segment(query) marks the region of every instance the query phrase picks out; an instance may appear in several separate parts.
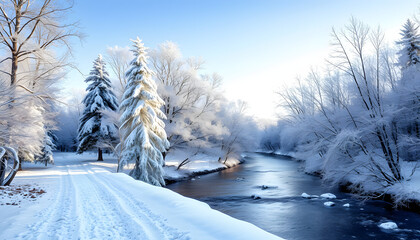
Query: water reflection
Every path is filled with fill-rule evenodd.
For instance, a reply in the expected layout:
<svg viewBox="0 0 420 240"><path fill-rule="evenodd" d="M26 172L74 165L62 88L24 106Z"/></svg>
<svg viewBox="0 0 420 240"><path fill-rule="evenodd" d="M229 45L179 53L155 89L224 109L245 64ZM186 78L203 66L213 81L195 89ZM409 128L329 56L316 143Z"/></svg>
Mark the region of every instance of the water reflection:
<svg viewBox="0 0 420 240"><path fill-rule="evenodd" d="M353 199L347 194L341 193L335 188L329 188L323 185L319 178L297 171L300 164L289 158L262 154L250 154L250 157L246 159L246 163L224 171L203 176L199 179L172 184L167 187L185 196L195 198L208 203L212 207L236 218L250 222L272 233L288 239L416 239L420 239L420 216L415 213L393 209L386 203L376 201L367 203L361 207L362 203ZM304 199L299 196L303 192L319 195L326 192L331 192L337 195L336 206L329 208L323 206L324 199ZM389 232L383 232L376 226L380 223L389 220L395 221L402 230ZM346 203L351 203L351 208L342 207ZM252 195L261 197L261 199L252 199ZM262 189L262 185L270 187Z"/></svg>

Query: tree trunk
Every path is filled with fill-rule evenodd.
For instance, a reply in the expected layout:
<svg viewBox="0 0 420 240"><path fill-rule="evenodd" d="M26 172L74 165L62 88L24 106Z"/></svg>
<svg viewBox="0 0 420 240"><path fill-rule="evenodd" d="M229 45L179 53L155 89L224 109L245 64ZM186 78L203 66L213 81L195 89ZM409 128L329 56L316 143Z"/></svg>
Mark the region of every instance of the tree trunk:
<svg viewBox="0 0 420 240"><path fill-rule="evenodd" d="M98 149L98 157L97 161L103 161L102 151L99 147Z"/></svg>
<svg viewBox="0 0 420 240"><path fill-rule="evenodd" d="M14 31L15 35L11 37L12 43L12 53L11 74L11 80L10 84L11 86L15 85L17 80L18 60L19 50L17 33L20 31L20 24L22 15L21 14L22 3L18 3L15 8L16 14L15 21L14 23L15 27Z"/></svg>

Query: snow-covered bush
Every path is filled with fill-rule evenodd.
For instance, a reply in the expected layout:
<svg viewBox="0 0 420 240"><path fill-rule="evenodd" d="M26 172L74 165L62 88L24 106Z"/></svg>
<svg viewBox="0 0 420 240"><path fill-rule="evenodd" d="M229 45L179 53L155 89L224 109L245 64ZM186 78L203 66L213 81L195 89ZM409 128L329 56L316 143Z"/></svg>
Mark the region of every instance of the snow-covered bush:
<svg viewBox="0 0 420 240"><path fill-rule="evenodd" d="M38 162L42 163L46 166L49 164L53 164L54 162L53 155L53 151L57 149L56 148L57 137L52 131L48 131L44 139L43 147L41 150L41 154L36 156L35 159Z"/></svg>
<svg viewBox="0 0 420 240"><path fill-rule="evenodd" d="M278 150L283 147L284 149L284 146L282 146L280 136L282 136L282 134L280 134L280 129L279 129L281 125L280 123L277 123L277 125L268 126L263 129L262 132L262 136L260 140L259 147L262 150L272 152Z"/></svg>
<svg viewBox="0 0 420 240"><path fill-rule="evenodd" d="M246 111L246 103L242 101L232 102L226 101L221 107L218 117L223 124L223 126L226 130L222 137L221 141L217 139L216 144L220 145L221 153L221 162L225 163L229 158L241 159L240 154L245 151L253 151L257 149L260 136L259 135L259 129L256 123L252 117L245 115Z"/></svg>
<svg viewBox="0 0 420 240"><path fill-rule="evenodd" d="M342 31L333 31L333 51L328 61L328 71L321 73L312 70L304 80L299 80L297 86L279 92L283 106L290 114L278 126L277 133L281 135L280 141L270 141L274 143L281 142L280 150L284 152L295 151L295 156L306 160L306 171L320 173L324 179L332 183L352 183L353 190L361 194L382 193L410 179L418 165L412 165L408 171L405 161L418 161L420 149L418 128L420 112L419 96L420 72L417 63L420 55L418 43L419 39L417 28L412 22L408 21L402 32L403 39L397 43L403 47L399 53L398 64L394 61L396 57L390 56L391 51L384 45L384 35L378 30L374 31L359 21L353 19ZM282 146L291 135L292 146ZM266 141L263 146L271 146Z"/></svg>

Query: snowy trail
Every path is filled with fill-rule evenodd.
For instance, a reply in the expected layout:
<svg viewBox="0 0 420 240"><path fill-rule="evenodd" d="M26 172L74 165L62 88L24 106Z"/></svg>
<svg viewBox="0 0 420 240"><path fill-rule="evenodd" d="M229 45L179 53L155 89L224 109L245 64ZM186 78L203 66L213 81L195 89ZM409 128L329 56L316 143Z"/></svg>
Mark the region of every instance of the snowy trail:
<svg viewBox="0 0 420 240"><path fill-rule="evenodd" d="M21 239L35 239L33 232L35 231L38 233L36 239L46 239L50 238L63 239L67 236L67 238L76 238L71 236L77 232L77 217L74 210L75 205L73 196L74 192L74 186L71 184L68 176L61 175L60 180L60 185L57 197L51 206L39 214L37 223L34 224L29 227L28 231L21 233L18 238ZM66 171L66 168L60 167L62 172Z"/></svg>
<svg viewBox="0 0 420 240"><path fill-rule="evenodd" d="M140 203L130 199L131 197L119 190L116 182L106 178L105 175L113 175L109 172L101 169L94 171L90 170L86 163L78 165L65 166L62 171L65 172L60 179L60 185L56 199L53 205L45 212L39 216L38 222L30 227L27 232L21 233L18 238L21 239L152 239L188 239L181 234L177 233L175 229L166 226L160 222L158 218L153 216L142 209Z"/></svg>
<svg viewBox="0 0 420 240"><path fill-rule="evenodd" d="M58 162L56 166L42 171L36 178L43 179L47 177L57 180L49 182L50 186L47 186L48 197L43 197L37 200L33 206L22 206L21 216L12 216L9 221L21 222L20 228L13 229L13 227L2 229L0 224L0 239L20 239L24 240L35 239L147 239L155 240L176 239L279 239L253 225L233 218L209 208L207 204L183 197L167 189L155 187L135 180L124 174L112 173L101 167L88 162L71 160ZM24 220L25 211L28 215L26 224Z"/></svg>
<svg viewBox="0 0 420 240"><path fill-rule="evenodd" d="M141 201L130 199L133 197L122 192L117 182L111 180L107 180L107 175L112 175L110 172L101 170L95 171L87 169L86 165L83 165L83 170L89 180L81 183L88 182L93 183L98 194L98 197L103 199L103 202L105 202L109 205L103 209L108 212L112 212L111 214L116 217L121 219L115 219L114 223L126 223L117 228L118 232L129 233L125 236L120 236L129 240L131 236L136 236L132 239L181 239L179 234L173 229L160 223L157 217L145 213L145 208L138 207ZM89 218L94 214L88 214ZM108 217L106 221L109 222Z"/></svg>

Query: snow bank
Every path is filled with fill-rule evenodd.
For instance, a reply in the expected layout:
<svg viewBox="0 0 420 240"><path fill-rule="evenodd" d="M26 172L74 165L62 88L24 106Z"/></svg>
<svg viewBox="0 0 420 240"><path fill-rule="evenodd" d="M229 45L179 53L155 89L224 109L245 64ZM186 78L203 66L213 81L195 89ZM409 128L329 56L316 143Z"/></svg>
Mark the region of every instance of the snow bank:
<svg viewBox="0 0 420 240"><path fill-rule="evenodd" d="M192 199L184 197L168 189L154 186L138 181L123 173L111 173L108 169L106 160L99 164L95 161L86 161L86 156L70 154L63 154L55 159L56 165L47 167L19 171L13 184L20 185L37 183L46 192L34 201L22 201L20 206L8 205L0 205L0 239L59 239L63 237L70 239L195 239L203 240L210 239L281 239L247 222L238 220L220 212L212 209L205 203ZM19 224L9 224L13 222Z"/></svg>
<svg viewBox="0 0 420 240"><path fill-rule="evenodd" d="M412 201L417 201L420 206L420 167L415 171L413 175L411 175L413 167L416 166L417 162L402 162L402 171L404 176L411 176L411 177L405 179L399 183L397 183L390 187L386 192L392 195L396 203L406 203Z"/></svg>
<svg viewBox="0 0 420 240"><path fill-rule="evenodd" d="M376 195L383 194L389 196L392 200L393 203L397 206L407 206L417 208L420 206L420 168L413 173L413 169L415 168L418 163L416 162L410 162L400 161L402 175L406 177L406 178L389 186L384 187L380 184L376 182L369 181L369 179L353 174L348 175L345 180L350 183L357 183L361 185L364 192L368 194Z"/></svg>
<svg viewBox="0 0 420 240"><path fill-rule="evenodd" d="M412 206L417 209L420 205L420 166L416 166L417 162L413 162L401 161L401 170L403 176L408 176L403 180L385 188L381 185L366 178L370 173L364 176L353 174L347 174L347 175L343 182L356 183L360 185L366 194L372 193L372 195L385 194L392 197L392 202L397 206ZM322 161L318 155L309 155L305 152L276 150L270 151L264 150L260 150L257 152L280 155L292 157L298 160L301 160L305 162L304 169L305 173L312 174L318 174L322 169ZM413 169L417 168L417 169L413 174Z"/></svg>
<svg viewBox="0 0 420 240"><path fill-rule="evenodd" d="M243 161L233 158L228 158L225 164L218 161L218 157L206 154L196 154L186 151L177 151L174 151L167 155L165 162L164 173L165 171L164 178L170 181L177 181L189 179L195 176L218 171L233 167L243 162ZM115 156L111 154L103 154L104 161L95 161L97 158L97 152L86 152L82 154L76 154L72 152L54 152L54 159L57 161L67 160L71 159L77 161L88 161L92 164L103 167L112 172L116 172L117 166L117 160ZM190 161L177 170L177 168L182 161L186 159L187 157ZM128 173L130 170L124 170L123 173Z"/></svg>
<svg viewBox="0 0 420 240"><path fill-rule="evenodd" d="M165 160L165 165L164 169L165 173L164 178L171 181L176 181L188 179L194 176L200 175L217 171L233 167L243 162L235 158L228 158L225 163L224 161L220 162L218 161L219 157L215 155L211 155L202 153L193 153L186 151L175 150L168 154ZM178 167L185 159L188 159L186 164L177 169Z"/></svg>
<svg viewBox="0 0 420 240"><path fill-rule="evenodd" d="M281 156L285 156L293 158L300 161L301 160L296 153L297 152L289 151L283 151L279 149L275 150L269 150L259 149L256 151L255 152L259 153L272 154Z"/></svg>
<svg viewBox="0 0 420 240"><path fill-rule="evenodd" d="M235 219L218 211L211 209L208 204L189 198L184 197L168 189L154 186L133 179L127 175L118 173L114 175L116 181L120 181L122 186L127 189L133 188L133 198L140 199L153 213L166 217L167 223L177 228L189 232L188 235L193 239L279 239L279 238L249 223Z"/></svg>

